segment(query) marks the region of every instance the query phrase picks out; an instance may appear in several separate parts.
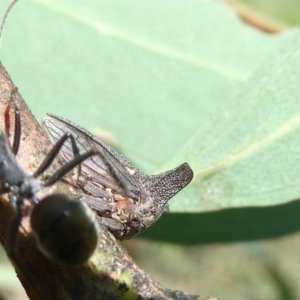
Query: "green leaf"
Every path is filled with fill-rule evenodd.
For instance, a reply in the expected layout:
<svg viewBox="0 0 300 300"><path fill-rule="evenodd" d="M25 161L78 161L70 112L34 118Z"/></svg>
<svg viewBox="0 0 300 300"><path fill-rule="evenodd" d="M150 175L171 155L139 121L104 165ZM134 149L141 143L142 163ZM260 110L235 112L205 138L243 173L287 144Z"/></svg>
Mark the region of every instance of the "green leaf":
<svg viewBox="0 0 300 300"><path fill-rule="evenodd" d="M122 151L146 172L161 171L172 168L185 161L191 164L196 174L194 182L171 201L172 212L201 212L223 208L281 203L299 195L296 164L298 159L296 142L297 116L297 62L293 60L297 45L297 33L278 36L265 35L245 25L222 3L191 0L169 1L148 0L144 1L130 0L90 1L88 5L81 2L68 1L32 0L19 2L9 17L2 45L1 60L38 118L49 112L64 116L93 131L101 127L110 131ZM286 47L247 82L248 78L254 71L281 43L287 43ZM243 84L245 89L235 97ZM3 12L6 7L2 2L0 7ZM287 158L287 149L291 149Z"/></svg>
<svg viewBox="0 0 300 300"><path fill-rule="evenodd" d="M38 119L49 112L64 116L93 131L100 127L109 130L125 154L148 173L160 166L178 151L196 131L214 115L229 106L229 101L236 93L239 87L282 39L282 37L268 36L246 26L222 3L191 0L169 1L133 1L89 1L88 5L83 2L69 1L32 0L18 2L8 19L2 43L1 59ZM9 1L0 4L3 12Z"/></svg>
<svg viewBox="0 0 300 300"><path fill-rule="evenodd" d="M248 10L249 15L250 17L252 13L254 20L257 16L267 18L281 25L282 27L299 25L299 18L300 14L299 5L299 0L289 0L288 2L284 0L263 0L265 1L257 0L235 0L234 2L242 5L242 8Z"/></svg>
<svg viewBox="0 0 300 300"><path fill-rule="evenodd" d="M299 82L300 52L299 42L300 38L299 32L295 32L285 43L284 47L259 70L252 77L245 88L232 103L232 108L231 112L224 111L205 126L190 141L181 154L184 157L188 158L195 172L195 178L189 189L186 189L183 193L185 201L172 201L172 209L178 211L205 211L214 209L260 205L273 205L300 198L300 153L299 149L300 133L300 104L299 100L300 88ZM176 163L178 158L175 158L167 167Z"/></svg>

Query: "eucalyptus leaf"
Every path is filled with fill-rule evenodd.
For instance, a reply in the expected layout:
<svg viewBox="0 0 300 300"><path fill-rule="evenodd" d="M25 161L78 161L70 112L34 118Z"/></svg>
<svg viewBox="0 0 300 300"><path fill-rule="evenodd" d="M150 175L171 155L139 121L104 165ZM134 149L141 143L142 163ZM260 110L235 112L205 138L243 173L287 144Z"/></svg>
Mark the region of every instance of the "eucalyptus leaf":
<svg viewBox="0 0 300 300"><path fill-rule="evenodd" d="M242 154L236 162L231 162L231 155L258 142L270 131L278 129L271 118L271 129L266 125L254 129L260 117L255 115L255 110L265 110L257 104L258 99L251 95L234 97L253 72L287 37L266 35L242 23L223 3L191 0L167 1L150 0L144 1L131 0L125 2L120 0L92 1L87 4L79 1L20 0L14 8L7 22L2 43L1 59L24 97L39 119L48 112L65 117L92 131L102 127L110 132L119 150L146 172L170 169L185 161L191 164L195 171L196 177L193 183L169 203L174 212L199 212L234 206L279 203L283 198L279 194L276 200L263 198L262 194L270 190L270 184L264 185L264 174L254 165L260 161L257 155L251 165L241 166L254 154ZM0 5L3 12L8 1ZM225 167L218 168L220 161L225 163ZM249 90L255 92L255 83ZM242 125L246 117L247 124ZM262 114L262 121L267 122Z"/></svg>
<svg viewBox="0 0 300 300"><path fill-rule="evenodd" d="M20 0L13 9L7 22L2 43L1 56L2 62L35 114L40 119L48 112L68 118L95 133L99 127L109 131L121 150L144 170L149 173L167 161L217 112L225 109L240 87L254 70L273 50L282 39L282 36L269 36L259 32L242 23L223 3L191 0L169 1L148 0L144 1L131 0L126 2L119 0L91 1L87 4L81 1ZM1 1L0 8L3 12L10 1Z"/></svg>
<svg viewBox="0 0 300 300"><path fill-rule="evenodd" d="M300 103L299 99L300 91L300 43L300 35L297 30L286 40L282 49L266 62L251 78L244 89L232 103L232 112L223 111L204 127L192 138L180 155L188 159L196 173L193 183L183 193L183 200L177 199L171 203L174 211L204 211L232 207L274 205L300 198Z"/></svg>

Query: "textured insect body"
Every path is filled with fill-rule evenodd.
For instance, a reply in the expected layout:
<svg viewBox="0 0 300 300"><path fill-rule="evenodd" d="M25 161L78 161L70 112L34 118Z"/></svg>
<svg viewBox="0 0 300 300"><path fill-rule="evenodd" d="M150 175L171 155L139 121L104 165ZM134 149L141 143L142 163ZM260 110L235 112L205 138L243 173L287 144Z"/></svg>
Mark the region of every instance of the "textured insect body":
<svg viewBox="0 0 300 300"><path fill-rule="evenodd" d="M160 217L163 212L169 210L168 201L191 181L193 177L193 173L189 165L185 163L174 169L160 174L151 176L146 174L137 168L129 161L111 147L78 125L68 120L54 115L48 114L43 121L43 125L53 143L66 133L71 133L75 138L80 154L90 149L97 149L101 154L101 156L94 156L87 159L81 164L81 170L80 174L74 173L71 177L71 183L75 186L81 188L85 194L78 197L85 202L97 212L100 223L106 226L114 235L118 239L128 239L149 227ZM62 148L61 157L61 163L69 161L73 158L73 152L70 143L66 142Z"/></svg>

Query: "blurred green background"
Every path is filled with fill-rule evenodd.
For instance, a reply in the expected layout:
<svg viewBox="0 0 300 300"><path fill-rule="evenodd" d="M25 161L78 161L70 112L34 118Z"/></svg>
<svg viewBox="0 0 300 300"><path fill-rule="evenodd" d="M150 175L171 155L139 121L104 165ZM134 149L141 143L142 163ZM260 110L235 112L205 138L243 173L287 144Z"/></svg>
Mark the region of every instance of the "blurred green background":
<svg viewBox="0 0 300 300"><path fill-rule="evenodd" d="M140 237L123 243L139 266L167 287L182 290L188 293L234 300L289 300L300 299L299 277L300 221L298 216L300 192L300 70L300 33L298 29L300 5L295 1L226 1L235 7L242 7L248 21L259 16L264 23L274 27L277 34L269 34L240 20L236 11L222 2L191 0L166 1L152 0L123 0L90 1L87 5L81 1L20 0L9 16L2 41L0 54L2 62L36 117L40 119L48 112L65 117L106 138L120 151L144 171L151 174L172 168L187 160L196 174L193 182L170 202L171 213L165 215ZM25 299L20 293L22 289L5 259L5 255L1 255L0 278L0 299ZM10 1L0 2L0 11L4 12Z"/></svg>

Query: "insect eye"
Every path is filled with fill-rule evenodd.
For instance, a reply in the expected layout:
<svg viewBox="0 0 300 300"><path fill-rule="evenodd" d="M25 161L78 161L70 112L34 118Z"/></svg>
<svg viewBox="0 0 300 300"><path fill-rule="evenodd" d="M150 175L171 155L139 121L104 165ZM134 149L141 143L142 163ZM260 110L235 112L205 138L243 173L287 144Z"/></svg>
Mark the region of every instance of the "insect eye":
<svg viewBox="0 0 300 300"><path fill-rule="evenodd" d="M38 247L43 254L52 259L58 261L71 264L81 264L88 260L93 253L97 245L99 230L94 214L86 204L78 200L71 200L67 195L61 194L54 194L46 197L35 206L31 215L31 225L33 234L37 241Z"/></svg>
<svg viewBox="0 0 300 300"><path fill-rule="evenodd" d="M142 220L140 215L136 213L131 213L129 216L129 218L128 223L129 223L131 227L136 228L140 228Z"/></svg>

